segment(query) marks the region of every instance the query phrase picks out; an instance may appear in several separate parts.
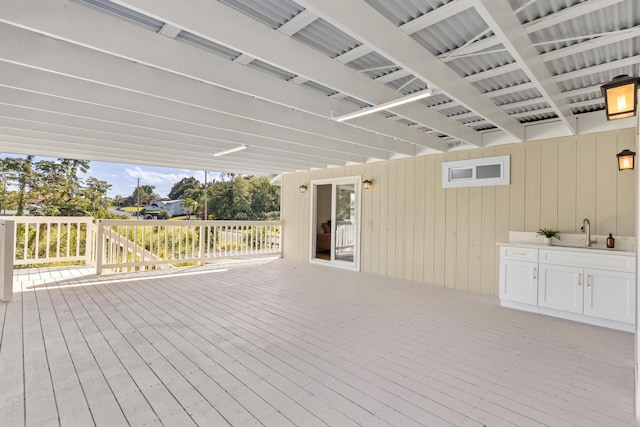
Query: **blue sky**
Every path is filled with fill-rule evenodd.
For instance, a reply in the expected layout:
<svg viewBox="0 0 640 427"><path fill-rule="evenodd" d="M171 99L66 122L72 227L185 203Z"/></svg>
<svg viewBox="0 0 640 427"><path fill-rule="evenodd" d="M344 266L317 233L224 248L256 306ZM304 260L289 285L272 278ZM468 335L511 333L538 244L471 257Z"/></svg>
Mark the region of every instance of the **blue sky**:
<svg viewBox="0 0 640 427"><path fill-rule="evenodd" d="M81 178L85 179L91 176L106 181L113 185L106 196L110 197L121 196L126 197L132 194L137 184L137 179L140 178L140 185L151 185L155 186L155 192L162 197L166 197L173 185L173 184L186 177L194 177L204 183L204 171L198 171L183 169L177 169L128 164L124 164L90 161L90 171ZM208 176L208 181L215 177L219 177L218 173L209 171ZM55 160L54 158L42 157L36 157L34 161L43 160ZM1 158L10 157L26 157L18 155L3 154Z"/></svg>

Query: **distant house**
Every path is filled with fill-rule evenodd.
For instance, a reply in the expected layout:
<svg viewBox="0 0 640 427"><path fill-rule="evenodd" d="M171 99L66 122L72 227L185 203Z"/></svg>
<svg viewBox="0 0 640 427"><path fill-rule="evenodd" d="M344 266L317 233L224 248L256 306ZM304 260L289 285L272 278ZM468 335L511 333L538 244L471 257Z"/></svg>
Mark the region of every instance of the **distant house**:
<svg viewBox="0 0 640 427"><path fill-rule="evenodd" d="M186 215L186 211L183 207L182 200L154 200L149 203L145 208L145 213L151 214L156 213L162 210L166 210L173 216Z"/></svg>

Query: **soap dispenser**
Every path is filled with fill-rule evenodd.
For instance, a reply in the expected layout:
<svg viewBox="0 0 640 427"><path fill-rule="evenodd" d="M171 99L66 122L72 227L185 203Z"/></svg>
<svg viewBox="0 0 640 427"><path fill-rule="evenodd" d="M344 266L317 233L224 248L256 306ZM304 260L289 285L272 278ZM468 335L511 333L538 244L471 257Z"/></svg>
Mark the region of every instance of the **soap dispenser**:
<svg viewBox="0 0 640 427"><path fill-rule="evenodd" d="M609 235L607 239L606 240L606 247L609 248L614 248L615 244L615 240L610 232Z"/></svg>

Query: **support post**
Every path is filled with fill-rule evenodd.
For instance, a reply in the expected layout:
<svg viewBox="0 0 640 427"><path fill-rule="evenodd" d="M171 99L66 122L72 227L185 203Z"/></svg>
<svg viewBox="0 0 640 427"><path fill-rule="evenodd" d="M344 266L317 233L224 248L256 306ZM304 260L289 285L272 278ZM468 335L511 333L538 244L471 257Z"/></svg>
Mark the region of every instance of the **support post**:
<svg viewBox="0 0 640 427"><path fill-rule="evenodd" d="M199 259L198 264L199 266L203 266L205 264L204 259L204 255L206 239L205 233L206 227L202 225L199 228L199 253L198 257Z"/></svg>
<svg viewBox="0 0 640 427"><path fill-rule="evenodd" d="M95 258L96 256L95 263L96 275L102 275L102 268L104 252L104 227L101 220L99 218L96 222L96 235Z"/></svg>
<svg viewBox="0 0 640 427"><path fill-rule="evenodd" d="M15 240L14 236L15 232L15 222L8 220L0 220L0 299L4 302L10 302L13 298L13 269L15 246Z"/></svg>
<svg viewBox="0 0 640 427"><path fill-rule="evenodd" d="M635 334L635 409L636 425L640 425L640 399L639 380L640 348L640 339L639 341L640 327L639 321L640 315L640 281L639 283L640 272L638 269L640 265L640 172L636 166L634 172L636 175L636 245L635 288L635 315L636 313L635 325L636 329ZM636 114L635 143L635 151L639 153L640 141L640 113ZM638 96L640 96L640 90L638 90Z"/></svg>

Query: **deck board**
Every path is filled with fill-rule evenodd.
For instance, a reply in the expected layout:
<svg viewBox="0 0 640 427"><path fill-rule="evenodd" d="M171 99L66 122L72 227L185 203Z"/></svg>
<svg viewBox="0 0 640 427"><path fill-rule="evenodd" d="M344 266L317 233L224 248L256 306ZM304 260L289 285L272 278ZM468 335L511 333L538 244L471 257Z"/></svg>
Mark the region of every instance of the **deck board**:
<svg viewBox="0 0 640 427"><path fill-rule="evenodd" d="M175 271L116 274L96 277L87 269L17 270L16 281L20 287L13 302L2 306L0 361L0 418L5 425L81 425L390 426L633 426L633 334L501 308L495 298L280 259L244 268L204 267Z"/></svg>

